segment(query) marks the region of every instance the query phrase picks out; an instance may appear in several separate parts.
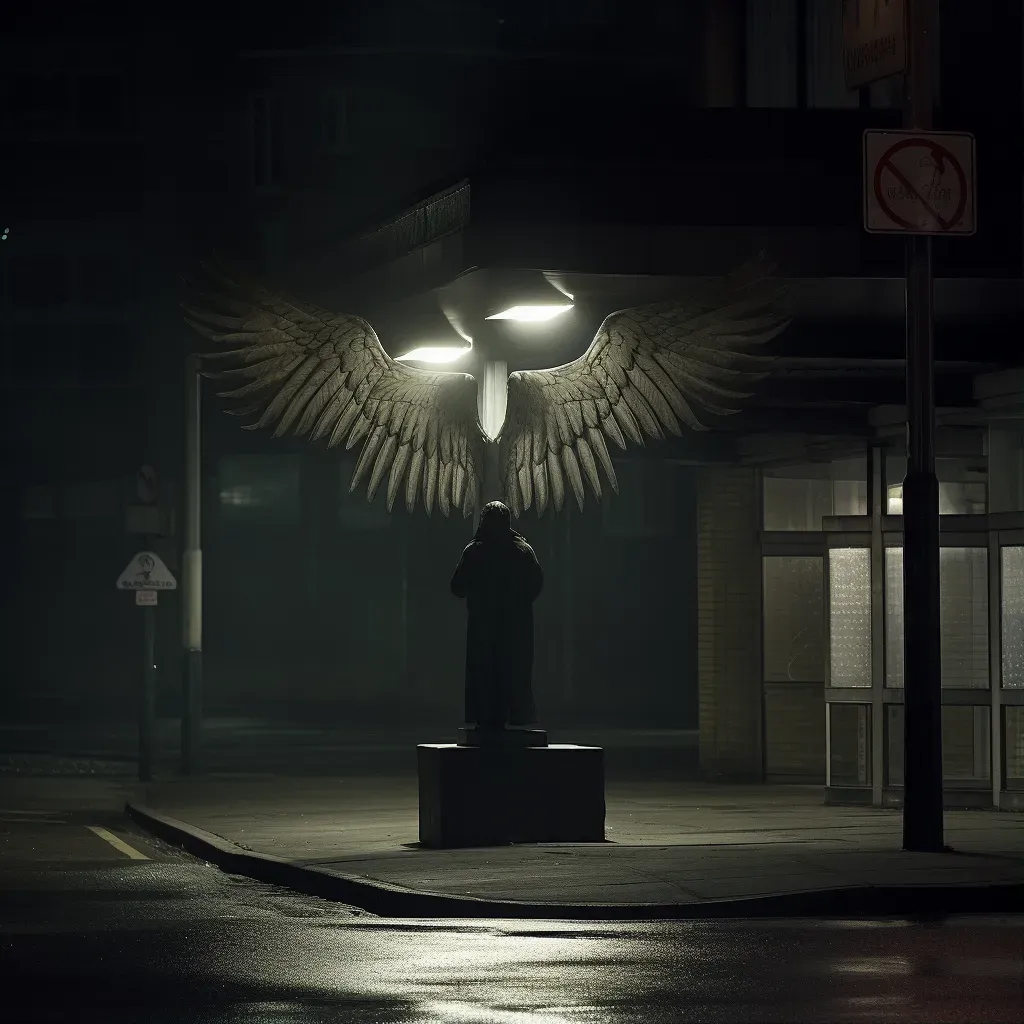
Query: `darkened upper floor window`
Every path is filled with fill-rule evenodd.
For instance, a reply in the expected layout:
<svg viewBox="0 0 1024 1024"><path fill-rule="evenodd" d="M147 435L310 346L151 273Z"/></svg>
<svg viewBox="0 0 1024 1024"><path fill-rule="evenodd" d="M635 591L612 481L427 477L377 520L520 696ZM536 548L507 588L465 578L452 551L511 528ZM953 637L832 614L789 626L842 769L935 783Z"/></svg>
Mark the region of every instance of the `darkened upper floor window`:
<svg viewBox="0 0 1024 1024"><path fill-rule="evenodd" d="M68 259L63 254L43 254L19 253L9 257L8 270L8 292L10 304L13 308L40 310L61 308L72 300L71 268Z"/></svg>
<svg viewBox="0 0 1024 1024"><path fill-rule="evenodd" d="M135 265L132 261L107 253L85 255L80 262L78 270L78 291L79 301L82 306L98 308L116 308L135 301L138 293L138 277Z"/></svg>
<svg viewBox="0 0 1024 1024"><path fill-rule="evenodd" d="M111 73L83 74L77 79L76 100L77 127L80 132L88 134L119 134L132 128L131 111L125 81L122 76Z"/></svg>
<svg viewBox="0 0 1024 1024"><path fill-rule="evenodd" d="M0 79L0 115L6 128L15 135L43 139L66 136L117 135L133 129L132 107L125 76L117 72L83 72L76 74L58 72L36 71L32 72L14 72Z"/></svg>
<svg viewBox="0 0 1024 1024"><path fill-rule="evenodd" d="M5 333L5 359L4 370L0 377L0 384L7 387L40 386L66 387L78 381L78 348L74 329L62 324L33 323L9 326Z"/></svg>
<svg viewBox="0 0 1024 1024"><path fill-rule="evenodd" d="M57 135L71 132L74 124L74 110L72 80L69 75L61 73L34 73L16 72L5 76L3 83L3 111L0 115L15 134L44 135Z"/></svg>
<svg viewBox="0 0 1024 1024"><path fill-rule="evenodd" d="M250 106L252 153L253 184L258 187L267 187L281 184L283 179L283 167L279 111L274 98L267 94L258 94L251 97Z"/></svg>
<svg viewBox="0 0 1024 1024"><path fill-rule="evenodd" d="M350 130L351 92L343 88L332 88L325 91L321 99L321 144L325 149L336 152L342 152L350 149L352 144Z"/></svg>
<svg viewBox="0 0 1024 1024"><path fill-rule="evenodd" d="M854 109L866 103L873 108L892 108L900 103L900 83L899 78L877 82L863 92L846 88L842 58L842 2L829 0L750 0L743 6L746 20L745 54L746 106L758 108ZM714 0L727 3L733 0Z"/></svg>
<svg viewBox="0 0 1024 1024"><path fill-rule="evenodd" d="M78 363L80 383L86 386L115 386L131 383L139 378L142 365L141 341L138 330L130 324L119 321L80 324L78 328Z"/></svg>

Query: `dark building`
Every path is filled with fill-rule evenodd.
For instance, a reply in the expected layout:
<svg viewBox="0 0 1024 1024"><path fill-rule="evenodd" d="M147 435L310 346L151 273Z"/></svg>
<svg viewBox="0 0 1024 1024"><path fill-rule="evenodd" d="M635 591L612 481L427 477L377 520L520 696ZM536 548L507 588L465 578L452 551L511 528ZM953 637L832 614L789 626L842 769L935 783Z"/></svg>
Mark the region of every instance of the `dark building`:
<svg viewBox="0 0 1024 1024"><path fill-rule="evenodd" d="M767 0L652 5L646 12L620 2L475 3L438 0L294 17L284 32L256 21L135 37L110 46L104 73L118 79L135 119L116 141L84 130L97 47L80 41L45 48L57 77L71 77L70 131L53 137L55 92L32 57L7 79L32 97L6 145L20 156L11 233L3 248L11 352L7 434L21 504L12 507L17 613L8 617L11 707L53 706L111 715L125 711L134 684L137 619L112 581L138 543L124 533L137 465L154 464L180 524L183 356L195 340L177 318L177 276L216 246L307 301L369 317L392 355L456 277L478 268L534 268L559 277L578 302L574 317L542 334L508 336L511 368L549 366L581 354L605 313L671 292L679 280L717 275L766 248L792 283L794 324L774 346L780 360L745 410L717 432L622 454L620 496L596 509L524 524L553 581L538 607L537 692L546 721L700 729L702 769L711 777L827 782L835 799L899 799L900 487L904 463L902 243L862 230L861 132L900 125L898 82L847 92L841 62L841 4ZM445 723L458 714L462 656L459 608L440 599L468 525L385 510L346 489L354 460L316 446L241 432L207 394L204 437L205 645L210 712L373 721L386 712ZM980 185L977 235L935 241L940 479L943 487L946 784L979 801L1009 804L1024 783L1020 579L1024 518L1020 380L1022 325L1022 23L1003 4L941 4L938 127L975 133ZM160 613L164 711L177 711L179 629L174 601ZM179 568L180 528L160 541L171 568ZM104 290L87 275L105 273L116 298L93 310Z"/></svg>

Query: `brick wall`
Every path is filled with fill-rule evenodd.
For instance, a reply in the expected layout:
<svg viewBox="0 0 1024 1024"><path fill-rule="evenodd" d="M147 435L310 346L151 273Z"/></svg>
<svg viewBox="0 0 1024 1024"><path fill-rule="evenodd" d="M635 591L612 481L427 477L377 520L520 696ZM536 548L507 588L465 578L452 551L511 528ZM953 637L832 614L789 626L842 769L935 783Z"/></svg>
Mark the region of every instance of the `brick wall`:
<svg viewBox="0 0 1024 1024"><path fill-rule="evenodd" d="M759 780L763 777L761 735L762 682L761 653L761 559L759 529L759 492L757 471L746 467L703 467L698 474L698 660L700 761L703 774L710 779Z"/></svg>

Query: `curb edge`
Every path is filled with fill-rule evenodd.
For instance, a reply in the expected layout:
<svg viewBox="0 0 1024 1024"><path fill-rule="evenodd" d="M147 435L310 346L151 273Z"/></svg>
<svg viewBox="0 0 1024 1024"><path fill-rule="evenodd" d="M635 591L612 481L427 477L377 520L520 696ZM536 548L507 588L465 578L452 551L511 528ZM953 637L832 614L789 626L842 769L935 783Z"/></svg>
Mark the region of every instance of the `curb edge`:
<svg viewBox="0 0 1024 1024"><path fill-rule="evenodd" d="M214 865L220 870L354 907L384 918L492 918L499 919L639 921L780 917L938 917L956 914L1024 913L1024 883L977 883L946 886L937 885L851 886L801 892L711 900L690 904L560 904L497 900L424 891L356 877L246 849L222 837L138 803L126 802L124 811L138 825L160 839Z"/></svg>

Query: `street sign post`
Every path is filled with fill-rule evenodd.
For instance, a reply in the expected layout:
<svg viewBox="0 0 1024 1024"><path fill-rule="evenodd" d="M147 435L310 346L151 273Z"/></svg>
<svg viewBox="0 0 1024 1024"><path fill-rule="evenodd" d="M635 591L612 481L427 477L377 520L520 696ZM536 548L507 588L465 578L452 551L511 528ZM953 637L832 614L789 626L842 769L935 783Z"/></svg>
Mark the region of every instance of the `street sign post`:
<svg viewBox="0 0 1024 1024"><path fill-rule="evenodd" d="M975 139L971 133L867 130L863 135L863 209L865 230L871 233L942 235L972 235L976 228Z"/></svg>
<svg viewBox="0 0 1024 1024"><path fill-rule="evenodd" d="M182 559L183 573L182 616L183 670L181 736L181 765L185 775L199 774L202 767L202 710L203 698L202 609L202 398L199 360L193 355L187 360L185 405L186 417L184 492L184 529Z"/></svg>
<svg viewBox="0 0 1024 1024"><path fill-rule="evenodd" d="M143 667L139 711L139 780L148 782L153 778L157 740L156 693L157 679L155 658L156 622L155 617L158 595L161 590L176 590L176 580L159 555L151 551L141 551L134 556L117 580L117 589L135 591L135 604L143 607Z"/></svg>
<svg viewBox="0 0 1024 1024"><path fill-rule="evenodd" d="M934 319L934 290L931 231L906 231L906 342L907 472L903 485L904 581L904 657L905 661L904 720L903 848L908 851L937 853L944 851L942 744L941 635L939 599L939 499L935 464ZM905 127L914 133L929 133L933 123L936 58L937 5L931 0L907 0L908 67L906 77ZM887 167L894 166L902 151L888 147Z"/></svg>
<svg viewBox="0 0 1024 1024"><path fill-rule="evenodd" d="M906 13L904 0L843 0L843 53L846 84L848 89L858 89L875 81L905 72L907 65Z"/></svg>
<svg viewBox="0 0 1024 1024"><path fill-rule="evenodd" d="M138 471L136 477L136 493L140 501L147 505L156 503L159 498L159 486L156 473L152 466L143 464Z"/></svg>

